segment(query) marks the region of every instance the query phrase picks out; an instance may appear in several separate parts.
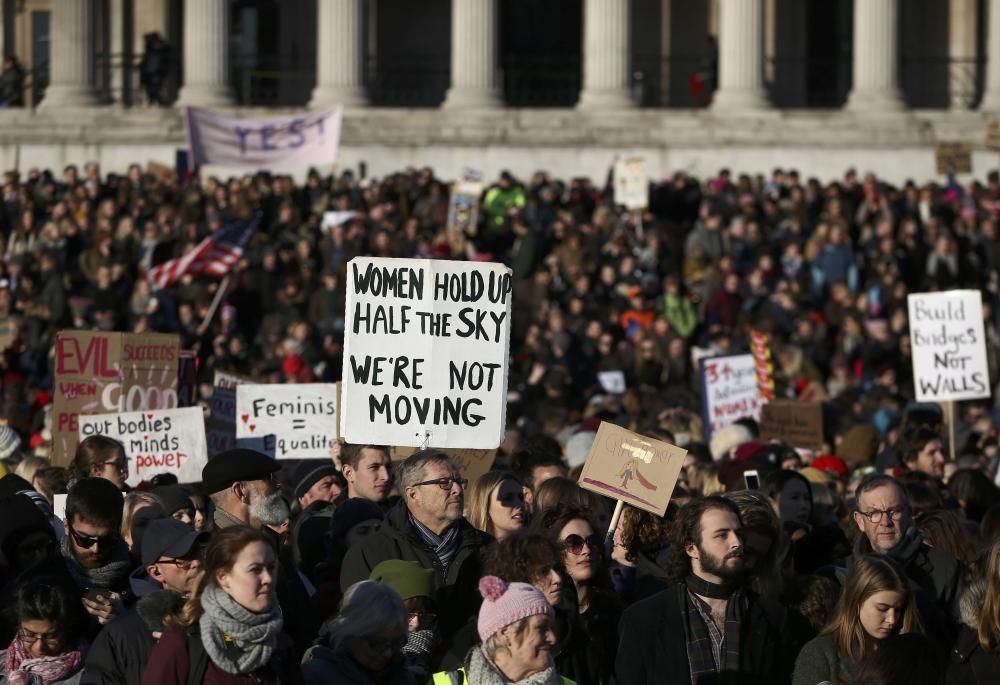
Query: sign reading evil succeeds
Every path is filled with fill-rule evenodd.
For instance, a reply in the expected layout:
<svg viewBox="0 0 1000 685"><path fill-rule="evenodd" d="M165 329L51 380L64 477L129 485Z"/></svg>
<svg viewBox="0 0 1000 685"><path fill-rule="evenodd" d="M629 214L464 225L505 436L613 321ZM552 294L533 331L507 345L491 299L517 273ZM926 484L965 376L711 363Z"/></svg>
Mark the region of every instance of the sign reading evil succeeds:
<svg viewBox="0 0 1000 685"><path fill-rule="evenodd" d="M909 294L908 309L916 401L954 401L991 397L986 351L981 292L971 290L957 290L948 292Z"/></svg>
<svg viewBox="0 0 1000 685"><path fill-rule="evenodd" d="M350 400L341 407L341 435L350 443L497 449L502 439L505 421L512 282L511 270L499 264L446 261L375 258L356 258L348 264L343 393Z"/></svg>
<svg viewBox="0 0 1000 685"><path fill-rule="evenodd" d="M53 413L53 464L67 465L73 456L78 440L78 415L174 408L178 406L178 373L179 337L175 335L77 331L59 331L55 344L55 387Z"/></svg>
<svg viewBox="0 0 1000 685"><path fill-rule="evenodd" d="M602 422L598 431L579 480L580 486L599 494L623 501L631 505L660 516L664 515L685 458L688 451L670 444L642 436L610 423Z"/></svg>
<svg viewBox="0 0 1000 685"><path fill-rule="evenodd" d="M821 405L816 403L782 400L774 400L764 404L761 411L760 428L760 436L763 441L779 440L792 447L819 450L823 448L823 426Z"/></svg>
<svg viewBox="0 0 1000 685"><path fill-rule="evenodd" d="M201 480L202 469L207 462L206 440L202 407L186 407L177 409L90 415L80 415L79 420L80 440L93 435L103 435L122 442L129 458L128 484L134 486L158 473L168 472L176 475L181 483L193 483Z"/></svg>
<svg viewBox="0 0 1000 685"><path fill-rule="evenodd" d="M313 384L241 384L236 387L236 435L237 439L273 435L275 439L275 457L279 459L303 459L328 458L331 442L337 438L338 385L334 383L328 384L317 383Z"/></svg>
<svg viewBox="0 0 1000 685"><path fill-rule="evenodd" d="M753 355L749 353L708 358L700 360L700 370L703 394L704 419L709 439L714 432L731 424L743 417L750 417L759 421L763 402L757 385L756 366Z"/></svg>

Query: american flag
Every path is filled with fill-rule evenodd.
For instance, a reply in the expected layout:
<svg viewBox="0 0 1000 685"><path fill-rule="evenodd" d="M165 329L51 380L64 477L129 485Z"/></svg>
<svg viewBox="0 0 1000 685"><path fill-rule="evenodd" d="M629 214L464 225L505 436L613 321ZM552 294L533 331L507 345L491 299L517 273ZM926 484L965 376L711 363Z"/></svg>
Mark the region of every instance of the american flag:
<svg viewBox="0 0 1000 685"><path fill-rule="evenodd" d="M151 284L161 289L170 287L187 272L194 275L209 274L215 276L225 276L243 255L244 248L257 226L260 217L256 215L249 219L229 224L202 241L193 249L181 256L158 265L148 272L147 277Z"/></svg>

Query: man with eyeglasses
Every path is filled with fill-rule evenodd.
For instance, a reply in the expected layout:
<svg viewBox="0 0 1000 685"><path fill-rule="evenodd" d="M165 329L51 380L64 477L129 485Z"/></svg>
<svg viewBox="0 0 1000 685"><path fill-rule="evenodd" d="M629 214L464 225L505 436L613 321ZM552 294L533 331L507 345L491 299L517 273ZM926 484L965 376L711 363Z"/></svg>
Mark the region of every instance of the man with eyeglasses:
<svg viewBox="0 0 1000 685"><path fill-rule="evenodd" d="M341 586L344 590L359 581L368 579L374 568L384 561L394 559L417 562L424 568L434 572L435 604L438 608L438 623L442 635L446 641L477 612L481 599L477 589L479 579L482 575L482 551L491 538L471 525L463 516L466 481L453 461L444 452L429 449L416 452L398 465L397 479L402 497L388 512L381 528L367 536L348 551L341 570Z"/></svg>
<svg viewBox="0 0 1000 685"><path fill-rule="evenodd" d="M856 510L853 518L861 533L855 544L854 557L871 553L883 555L895 560L906 574L916 592L917 602L926 629L942 638L949 638L958 629L958 603L965 581L961 565L956 558L944 551L927 545L913 521L909 499L902 485L890 476L883 474L870 474L863 479L856 489Z"/></svg>
<svg viewBox="0 0 1000 685"><path fill-rule="evenodd" d="M119 534L123 508L123 495L113 483L103 478L80 478L69 491L66 503L65 534L62 544L62 553L68 572L80 591L85 609L102 625L109 623L114 617L121 614L125 602L129 597L128 576L132 568L128 547Z"/></svg>
<svg viewBox="0 0 1000 685"><path fill-rule="evenodd" d="M88 685L126 685L140 682L147 662L158 638L146 623L145 616L161 607L177 608L189 594L200 576L203 551L210 534L196 532L192 526L171 518L160 518L149 524L141 543L141 566L130 575L130 582L133 592L139 597L138 604L103 628L89 650L81 683Z"/></svg>

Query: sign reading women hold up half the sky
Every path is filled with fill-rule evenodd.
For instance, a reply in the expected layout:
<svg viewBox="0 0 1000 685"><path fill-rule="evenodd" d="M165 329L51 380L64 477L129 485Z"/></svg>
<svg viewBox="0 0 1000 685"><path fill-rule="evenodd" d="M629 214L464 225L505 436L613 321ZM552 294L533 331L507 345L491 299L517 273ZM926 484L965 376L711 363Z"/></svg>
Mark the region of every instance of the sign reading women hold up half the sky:
<svg viewBox="0 0 1000 685"><path fill-rule="evenodd" d="M703 395L704 419L709 439L714 432L744 417L750 417L756 420L760 420L763 401L758 389L756 364L753 355L745 354L714 357L700 360Z"/></svg>
<svg viewBox="0 0 1000 685"><path fill-rule="evenodd" d="M81 440L93 435L103 435L119 441L124 446L129 466L128 485L135 486L157 474L166 472L175 474L181 483L193 483L201 481L202 469L207 462L207 452L203 409L199 407L186 407L177 409L86 415L79 416L79 436Z"/></svg>
<svg viewBox="0 0 1000 685"><path fill-rule="evenodd" d="M499 264L450 261L358 257L348 264L346 322L340 434L350 443L490 449L500 446L505 424L512 282L511 270Z"/></svg>
<svg viewBox="0 0 1000 685"><path fill-rule="evenodd" d="M328 458L331 443L337 436L338 387L335 383L301 384L240 384L236 386L236 439L273 435L275 439L274 456L279 459L301 459Z"/></svg>
<svg viewBox="0 0 1000 685"><path fill-rule="evenodd" d="M986 351L981 292L972 290L955 290L946 292L909 294L908 299L908 314L911 342L915 392L917 401L952 401L991 397Z"/></svg>

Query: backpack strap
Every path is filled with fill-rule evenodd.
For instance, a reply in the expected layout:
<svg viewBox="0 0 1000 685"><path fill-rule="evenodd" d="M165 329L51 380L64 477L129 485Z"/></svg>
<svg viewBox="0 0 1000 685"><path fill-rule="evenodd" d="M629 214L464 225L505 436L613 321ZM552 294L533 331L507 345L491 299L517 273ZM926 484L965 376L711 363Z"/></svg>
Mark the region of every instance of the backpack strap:
<svg viewBox="0 0 1000 685"><path fill-rule="evenodd" d="M188 685L202 685L208 666L209 657L201 640L200 631L197 623L186 630L186 639L189 662Z"/></svg>

